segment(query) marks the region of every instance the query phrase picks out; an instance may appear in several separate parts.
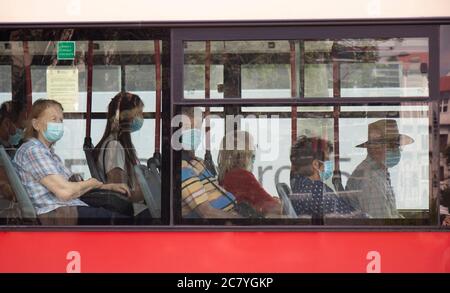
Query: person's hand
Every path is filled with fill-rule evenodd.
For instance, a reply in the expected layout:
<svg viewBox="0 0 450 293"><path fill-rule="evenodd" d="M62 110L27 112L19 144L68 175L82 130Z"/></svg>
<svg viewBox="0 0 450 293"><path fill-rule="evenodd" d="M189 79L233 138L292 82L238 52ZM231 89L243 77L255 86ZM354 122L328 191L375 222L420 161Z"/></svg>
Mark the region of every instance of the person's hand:
<svg viewBox="0 0 450 293"><path fill-rule="evenodd" d="M102 188L100 187L104 184L102 182L94 178L90 178L89 181L89 182L95 190L95 188L100 188Z"/></svg>
<svg viewBox="0 0 450 293"><path fill-rule="evenodd" d="M122 183L112 183L108 184L103 184L102 189L110 190L113 191L124 194L125 195L128 197L131 197L131 193L127 185Z"/></svg>
<svg viewBox="0 0 450 293"><path fill-rule="evenodd" d="M449 227L450 225L450 215L447 215L444 219L442 225L443 226Z"/></svg>

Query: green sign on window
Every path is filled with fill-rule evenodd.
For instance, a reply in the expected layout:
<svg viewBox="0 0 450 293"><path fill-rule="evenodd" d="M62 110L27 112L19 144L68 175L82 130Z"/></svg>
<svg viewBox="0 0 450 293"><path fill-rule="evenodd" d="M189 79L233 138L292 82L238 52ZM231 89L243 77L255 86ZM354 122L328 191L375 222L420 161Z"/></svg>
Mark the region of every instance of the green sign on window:
<svg viewBox="0 0 450 293"><path fill-rule="evenodd" d="M74 60L75 58L75 42L73 41L61 41L57 43L57 59L60 60Z"/></svg>

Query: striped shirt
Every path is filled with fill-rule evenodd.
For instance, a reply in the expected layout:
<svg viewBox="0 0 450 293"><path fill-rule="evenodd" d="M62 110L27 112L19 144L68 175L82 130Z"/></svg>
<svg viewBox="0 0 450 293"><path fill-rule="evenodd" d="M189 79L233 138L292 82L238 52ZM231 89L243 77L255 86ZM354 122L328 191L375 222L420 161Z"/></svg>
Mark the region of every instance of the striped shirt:
<svg viewBox="0 0 450 293"><path fill-rule="evenodd" d="M38 215L47 213L60 207L69 206L88 206L79 199L74 199L67 201L63 201L59 199L43 185L39 182L45 177L51 175L61 175L67 180L73 175L71 171L65 167L62 161L54 152L53 147L49 148L37 139L33 138L21 146L17 151L14 158L13 163L18 173L21 182L30 197L32 203L35 208Z"/></svg>
<svg viewBox="0 0 450 293"><path fill-rule="evenodd" d="M195 157L191 157L187 152L183 151L181 176L182 182L182 216L184 217L191 218L198 217L194 210L202 203L207 202L214 208L225 211L229 211L233 209L235 204L235 197L229 192L223 189L218 183L217 179L205 166L205 165L201 159Z"/></svg>

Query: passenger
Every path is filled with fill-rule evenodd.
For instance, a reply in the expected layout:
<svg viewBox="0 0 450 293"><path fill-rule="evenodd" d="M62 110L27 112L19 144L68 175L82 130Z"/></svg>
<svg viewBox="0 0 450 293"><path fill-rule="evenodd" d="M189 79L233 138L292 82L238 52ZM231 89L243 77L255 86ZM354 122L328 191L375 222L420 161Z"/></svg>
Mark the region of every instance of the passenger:
<svg viewBox="0 0 450 293"><path fill-rule="evenodd" d="M0 105L0 144L4 147L7 154L12 158L13 158L17 148L22 141L25 126L26 114L26 108L16 101L6 101ZM13 191L9 183L6 172L4 168L0 168L0 214L8 214L4 217L0 216L8 220L14 218L19 219L18 205Z"/></svg>
<svg viewBox="0 0 450 293"><path fill-rule="evenodd" d="M139 163L135 148L131 139L131 133L140 130L144 122L143 113L143 109L144 105L139 96L126 92L119 92L111 101L108 106L107 123L103 136L95 148L93 154L99 168L99 171L103 173L108 183L125 183L131 191L131 201L138 202L143 200L143 196L135 177L133 169L135 165Z"/></svg>
<svg viewBox="0 0 450 293"><path fill-rule="evenodd" d="M346 199L337 196L334 192L324 181L331 177L333 173L333 163L330 159L329 156L333 149L331 143L323 139L316 137L312 137L300 136L291 149L290 159L291 161L291 174L290 183L292 192L291 199L294 209L299 216L304 215L308 215L315 219L322 219L327 215L331 214L338 215L345 215L352 214L356 210Z"/></svg>
<svg viewBox="0 0 450 293"><path fill-rule="evenodd" d="M359 205L362 211L374 218L397 218L401 217L397 210L394 192L391 183L388 169L396 166L399 162L401 157L400 148L401 146L413 143L413 139L406 135L400 134L395 120L390 120L382 119L368 125L368 141L355 147L367 148L367 158L359 164L350 176L346 186L346 190L353 201Z"/></svg>
<svg viewBox="0 0 450 293"><path fill-rule="evenodd" d="M261 185L251 171L252 171L255 159L255 148L252 137L247 131L234 131L228 133L222 140L218 158L219 180L220 184L227 190L234 194L238 203L246 203L262 214L270 216L279 216L283 213L280 202L271 196Z"/></svg>
<svg viewBox="0 0 450 293"><path fill-rule="evenodd" d="M102 208L90 207L78 198L94 189L100 189L118 192L129 196L129 188L123 184L104 184L93 178L85 181L77 182L68 181L73 175L71 171L65 167L62 161L54 152L54 145L64 134L63 121L63 108L56 100L40 99L33 103L30 120L25 132L26 141L17 151L13 162L17 170L20 179L34 206L42 224L110 224L115 220L128 220L121 215Z"/></svg>
<svg viewBox="0 0 450 293"><path fill-rule="evenodd" d="M196 116L194 113L200 111L190 107L184 107L181 114L188 119L188 123L183 123L181 131L182 159L182 168L181 172L182 188L182 216L188 218L194 218L198 217L205 218L238 218L239 216L235 210L236 201L234 195L222 188L219 184L217 180L206 167L202 159L195 156L195 151L201 143L201 131L202 119L201 114Z"/></svg>
<svg viewBox="0 0 450 293"><path fill-rule="evenodd" d="M16 150L20 143L21 143L24 136L25 123L26 119L26 108L22 106L19 102L12 101L8 101L1 104L0 109L0 143L5 149L12 159L13 158Z"/></svg>

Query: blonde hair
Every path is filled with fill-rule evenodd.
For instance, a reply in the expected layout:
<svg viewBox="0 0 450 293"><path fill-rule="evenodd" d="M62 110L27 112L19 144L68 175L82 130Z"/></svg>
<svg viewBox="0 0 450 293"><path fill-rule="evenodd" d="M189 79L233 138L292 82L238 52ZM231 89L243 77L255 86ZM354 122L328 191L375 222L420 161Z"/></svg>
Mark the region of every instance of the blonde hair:
<svg viewBox="0 0 450 293"><path fill-rule="evenodd" d="M52 107L57 107L64 111L62 105L58 102L54 100L48 99L37 99L33 104L31 110L31 112L28 118L27 124L24 135L25 139L29 139L33 137L37 138L38 136L38 131L35 130L32 124L32 120L35 119L39 118L46 109Z"/></svg>
<svg viewBox="0 0 450 293"><path fill-rule="evenodd" d="M234 131L226 134L222 140L220 147L218 158L218 176L219 182L222 182L225 177L226 173L230 171L235 168L239 168L248 170L251 166L251 161L254 154L254 146L252 145L253 139L249 133L245 131Z"/></svg>

